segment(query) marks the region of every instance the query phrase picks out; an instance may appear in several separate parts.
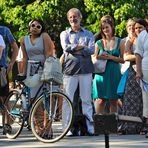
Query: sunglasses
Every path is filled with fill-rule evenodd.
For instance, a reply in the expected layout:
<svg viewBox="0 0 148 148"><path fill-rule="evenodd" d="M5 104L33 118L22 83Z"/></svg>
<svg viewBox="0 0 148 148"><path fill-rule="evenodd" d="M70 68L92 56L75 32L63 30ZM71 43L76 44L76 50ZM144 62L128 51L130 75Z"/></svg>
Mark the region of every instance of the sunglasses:
<svg viewBox="0 0 148 148"><path fill-rule="evenodd" d="M40 30L42 29L42 26L40 25L31 24L31 27L34 28L36 27L39 31Z"/></svg>

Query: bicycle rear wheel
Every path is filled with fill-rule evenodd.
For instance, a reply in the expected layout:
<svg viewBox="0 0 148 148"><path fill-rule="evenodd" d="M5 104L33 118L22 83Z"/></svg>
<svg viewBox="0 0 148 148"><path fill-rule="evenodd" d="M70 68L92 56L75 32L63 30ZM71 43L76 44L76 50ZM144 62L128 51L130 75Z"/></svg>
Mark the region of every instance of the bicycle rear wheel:
<svg viewBox="0 0 148 148"><path fill-rule="evenodd" d="M13 139L17 137L20 133L22 130L24 123L22 112L23 108L22 103L22 101L20 97L20 93L18 91L15 90L11 91L6 99L4 106L5 108L5 121L7 118L7 120L6 128L4 124L4 129L5 133L8 138ZM6 129L9 127L9 130Z"/></svg>
<svg viewBox="0 0 148 148"><path fill-rule="evenodd" d="M69 130L71 126L73 119L73 107L71 102L67 96L60 92L53 92L48 94L48 97L45 98L43 95L35 102L32 108L30 117L31 123L31 128L33 133L37 139L43 142L48 143L56 142L57 141L64 137Z"/></svg>

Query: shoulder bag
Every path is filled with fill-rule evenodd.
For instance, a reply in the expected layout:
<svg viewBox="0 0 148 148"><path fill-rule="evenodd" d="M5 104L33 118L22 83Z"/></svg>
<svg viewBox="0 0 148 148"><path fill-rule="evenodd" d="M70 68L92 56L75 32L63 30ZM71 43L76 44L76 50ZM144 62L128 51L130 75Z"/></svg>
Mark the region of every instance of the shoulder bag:
<svg viewBox="0 0 148 148"><path fill-rule="evenodd" d="M101 73L105 72L107 61L108 60L98 59L97 59L96 55L94 56L92 56L92 62L94 66L94 73ZM100 52L97 54L101 55L102 54L104 50L102 46L100 41L97 42L97 43L100 49Z"/></svg>

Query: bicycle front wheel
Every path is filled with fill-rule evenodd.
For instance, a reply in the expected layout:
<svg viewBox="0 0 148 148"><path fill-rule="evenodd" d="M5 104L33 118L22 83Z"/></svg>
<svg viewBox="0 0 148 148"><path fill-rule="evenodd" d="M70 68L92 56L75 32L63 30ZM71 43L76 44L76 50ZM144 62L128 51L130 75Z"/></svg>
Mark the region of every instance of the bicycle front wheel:
<svg viewBox="0 0 148 148"><path fill-rule="evenodd" d="M60 92L53 92L48 94L48 97L44 97L43 95L35 102L32 108L31 113L30 119L31 121L31 128L33 133L37 139L43 142L48 143L55 142L59 140L64 137L70 128L73 120L73 107L71 102L67 96Z"/></svg>
<svg viewBox="0 0 148 148"><path fill-rule="evenodd" d="M5 110L5 116L6 124L4 124L4 131L5 133L8 138L13 139L17 137L20 133L22 130L24 123L23 117L22 114L22 101L20 97L20 93L18 91L14 90L11 92L10 92L4 104Z"/></svg>

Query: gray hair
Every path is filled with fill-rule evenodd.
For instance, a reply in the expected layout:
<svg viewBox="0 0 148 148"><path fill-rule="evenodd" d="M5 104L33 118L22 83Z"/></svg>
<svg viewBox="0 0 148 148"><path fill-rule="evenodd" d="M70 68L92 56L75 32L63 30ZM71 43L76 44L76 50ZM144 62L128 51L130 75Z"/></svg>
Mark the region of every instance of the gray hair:
<svg viewBox="0 0 148 148"><path fill-rule="evenodd" d="M81 19L82 19L82 14L79 9L75 8L71 8L67 13L67 19L68 17L70 12L74 12L78 14Z"/></svg>

